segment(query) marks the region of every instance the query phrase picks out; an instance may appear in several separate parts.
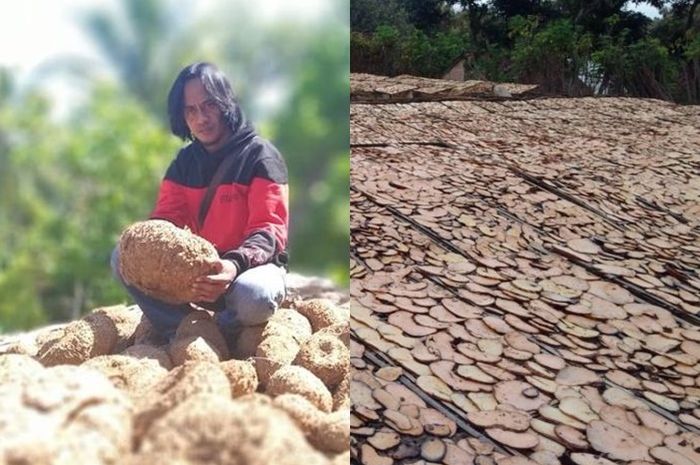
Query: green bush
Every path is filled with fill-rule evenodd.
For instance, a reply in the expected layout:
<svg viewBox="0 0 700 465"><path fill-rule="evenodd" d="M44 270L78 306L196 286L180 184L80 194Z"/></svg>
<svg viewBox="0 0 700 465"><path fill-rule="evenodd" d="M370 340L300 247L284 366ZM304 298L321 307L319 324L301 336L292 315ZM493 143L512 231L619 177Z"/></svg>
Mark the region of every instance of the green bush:
<svg viewBox="0 0 700 465"><path fill-rule="evenodd" d="M453 61L465 51L463 31L455 30L444 31L429 35L414 27L409 27L402 30L393 26L382 25L378 27L375 32L370 34L355 32L351 33L351 65L354 72L363 72L375 74L393 76L401 74L408 74L432 77L441 77Z"/></svg>
<svg viewBox="0 0 700 465"><path fill-rule="evenodd" d="M592 61L597 66L598 88L600 93L612 95L625 95L643 97L670 99L676 91L677 65L670 56L667 48L663 46L659 40L654 38L645 38L631 44L626 44L611 37L605 37L599 49L592 54Z"/></svg>
<svg viewBox="0 0 700 465"><path fill-rule="evenodd" d="M573 95L586 93L585 84L581 81L582 71L585 67L592 48L591 37L567 19L555 20L540 26L539 19L535 17L522 18L516 16L509 22L510 38L515 42L511 53L512 67L511 75L519 82L539 84L544 91Z"/></svg>
<svg viewBox="0 0 700 465"><path fill-rule="evenodd" d="M9 220L0 231L0 238L7 247L3 251L0 270L0 320L5 328L27 328L47 321L74 318L87 309L125 300L126 296L110 275L109 256L123 227L136 220L146 217L152 207L161 177L180 142L163 131L162 127L137 103L109 88L99 88L72 124L61 125L48 121L46 107L36 108L37 96L31 96L1 113L2 127L11 137L5 157L5 172L16 180L14 195L0 206L0 215Z"/></svg>

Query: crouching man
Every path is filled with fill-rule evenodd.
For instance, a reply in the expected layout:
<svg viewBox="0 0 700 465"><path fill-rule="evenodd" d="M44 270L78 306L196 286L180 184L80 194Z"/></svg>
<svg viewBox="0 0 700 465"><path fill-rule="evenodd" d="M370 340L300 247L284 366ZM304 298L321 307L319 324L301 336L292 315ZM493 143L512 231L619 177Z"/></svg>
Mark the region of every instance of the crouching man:
<svg viewBox="0 0 700 465"><path fill-rule="evenodd" d="M285 161L273 145L257 135L253 126L246 120L226 76L210 63L195 63L183 69L176 78L169 92L168 109L171 131L189 143L180 151L170 165L161 184L156 205L150 218L166 220L182 228L188 228L214 245L220 256L215 274L199 278L191 284L196 304L217 312L216 320L223 333L230 338L243 326L262 324L271 317L285 296L286 255L288 223L288 176ZM119 272L119 255L117 247L112 255L112 270L150 321L155 330L171 340L180 322L194 308L189 304L173 305L149 296L124 281Z"/></svg>

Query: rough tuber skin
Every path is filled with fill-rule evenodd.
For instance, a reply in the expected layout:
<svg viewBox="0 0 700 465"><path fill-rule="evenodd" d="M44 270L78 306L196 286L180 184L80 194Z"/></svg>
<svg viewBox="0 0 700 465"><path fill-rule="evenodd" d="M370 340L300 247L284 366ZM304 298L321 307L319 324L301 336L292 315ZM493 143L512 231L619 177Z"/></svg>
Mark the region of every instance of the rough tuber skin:
<svg viewBox="0 0 700 465"><path fill-rule="evenodd" d="M265 465L269 464L282 465L321 465L327 463L322 454L311 447L291 420L272 406L248 401L236 401L209 394L200 394L190 398L156 421L143 439L139 463L154 465L178 463L178 459L190 465Z"/></svg>
<svg viewBox="0 0 700 465"><path fill-rule="evenodd" d="M274 399L273 405L287 412L302 430L309 441L315 447L325 452L339 453L348 450L350 445L350 419L349 408L329 413L321 411L307 399L297 394L282 394Z"/></svg>
<svg viewBox="0 0 700 465"><path fill-rule="evenodd" d="M299 394L307 399L320 410L324 412L330 412L332 408L333 403L331 394L322 381L305 368L293 365L289 365L281 368L274 373L267 384L267 394L275 397L287 393Z"/></svg>
<svg viewBox="0 0 700 465"><path fill-rule="evenodd" d="M150 296L172 304L188 303L197 299L190 287L196 278L214 273L214 263L219 260L218 253L211 243L185 229L181 229L169 222L161 220L149 220L132 224L122 233L119 243L120 271L122 278L129 284L134 286Z"/></svg>
<svg viewBox="0 0 700 465"><path fill-rule="evenodd" d="M307 301L301 301L296 303L296 310L308 319L311 324L314 333L321 329L332 325L345 323L349 321L349 311L337 306L331 301L327 299L312 299Z"/></svg>
<svg viewBox="0 0 700 465"><path fill-rule="evenodd" d="M350 361L350 356L348 348L344 345L342 341L332 335L319 332L311 337L301 346L294 362L294 364L304 367L320 378L329 389L335 388L349 373Z"/></svg>

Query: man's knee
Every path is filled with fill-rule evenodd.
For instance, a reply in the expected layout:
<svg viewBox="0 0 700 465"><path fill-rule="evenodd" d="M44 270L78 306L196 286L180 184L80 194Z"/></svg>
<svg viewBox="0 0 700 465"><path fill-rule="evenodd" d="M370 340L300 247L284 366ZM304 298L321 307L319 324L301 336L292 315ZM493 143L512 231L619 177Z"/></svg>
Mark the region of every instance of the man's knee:
<svg viewBox="0 0 700 465"><path fill-rule="evenodd" d="M246 326L263 324L270 319L279 306L284 297L284 281L282 271L269 269L253 269L244 273L234 282L232 291L226 296L226 306L233 312L238 323Z"/></svg>
<svg viewBox="0 0 700 465"><path fill-rule="evenodd" d="M236 310L236 318L237 322L243 325L248 326L264 324L272 317L277 308L278 304L270 299L258 295L253 298L233 299L233 306Z"/></svg>

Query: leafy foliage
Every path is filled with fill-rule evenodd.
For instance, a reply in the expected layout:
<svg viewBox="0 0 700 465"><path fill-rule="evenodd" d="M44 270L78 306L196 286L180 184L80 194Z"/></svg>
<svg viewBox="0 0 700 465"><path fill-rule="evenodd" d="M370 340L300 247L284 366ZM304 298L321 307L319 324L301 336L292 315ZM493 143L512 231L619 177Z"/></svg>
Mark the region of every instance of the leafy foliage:
<svg viewBox="0 0 700 465"><path fill-rule="evenodd" d="M610 41L593 54L592 58L599 66L599 74L601 78L599 85L601 92L612 95L629 95L643 97L670 99L675 90L677 69L670 57L668 51L657 38L646 38L628 45L617 42Z"/></svg>
<svg viewBox="0 0 700 465"><path fill-rule="evenodd" d="M409 22L408 13L399 4L399 0L352 0L350 11L350 24L352 31L362 33L373 33L379 26L390 24L399 29L402 29L409 26Z"/></svg>
<svg viewBox="0 0 700 465"><path fill-rule="evenodd" d="M511 19L511 34L515 38L513 50L511 55L513 75L517 81L526 82L544 82L544 90L548 92L575 95L585 93L585 86L581 83L579 75L583 64L589 57L592 44L591 36L582 32L580 28L576 28L570 20L562 19L553 21L540 28L535 17L524 18L519 15Z"/></svg>
<svg viewBox="0 0 700 465"><path fill-rule="evenodd" d="M349 171L349 71L347 67L349 51L346 31L327 31L324 39L308 47L307 64L296 81L289 103L278 118L271 135L287 158L290 174L292 214L290 259L299 269L307 271L322 270L347 286L349 279Z"/></svg>
<svg viewBox="0 0 700 465"><path fill-rule="evenodd" d="M535 0L521 1L499 0L454 0L439 2L439 20L429 24L417 20L410 12L415 2L408 0L392 0L392 9L404 12L395 23L384 15L372 15L376 3L369 0L352 0L351 9L357 4L362 11L362 17L375 18L375 28L370 30L368 21L361 30L353 25L351 41L353 71L390 75L405 73L433 77L441 77L458 58L465 57L467 78L538 83L542 92L564 95L602 94L658 98L687 103L700 103L700 0L621 0L599 1L577 0ZM628 8L642 2L660 8L661 17L654 20Z"/></svg>
<svg viewBox="0 0 700 465"><path fill-rule="evenodd" d="M30 96L2 114L4 127L11 136L10 148L5 154L6 165L14 180L9 201L0 205L0 210L12 227L1 229L2 240L7 246L3 250L0 278L0 319L7 328L31 326L49 319L75 318L83 309L123 299L123 293L114 283L108 268L109 255L121 230L136 218L147 216L163 171L179 142L169 135L135 102L120 95L113 89L101 88L95 92L88 107L66 128L46 120L46 103L36 96Z"/></svg>
<svg viewBox="0 0 700 465"><path fill-rule="evenodd" d="M462 32L455 30L442 31L430 36L421 30L414 27L409 27L407 32L402 33L396 27L383 25L378 27L374 34L365 34L353 32L351 36L351 62L356 70L369 73L394 75L403 74L420 74L430 76L439 76L461 52L464 39ZM415 72L420 68L420 73Z"/></svg>

